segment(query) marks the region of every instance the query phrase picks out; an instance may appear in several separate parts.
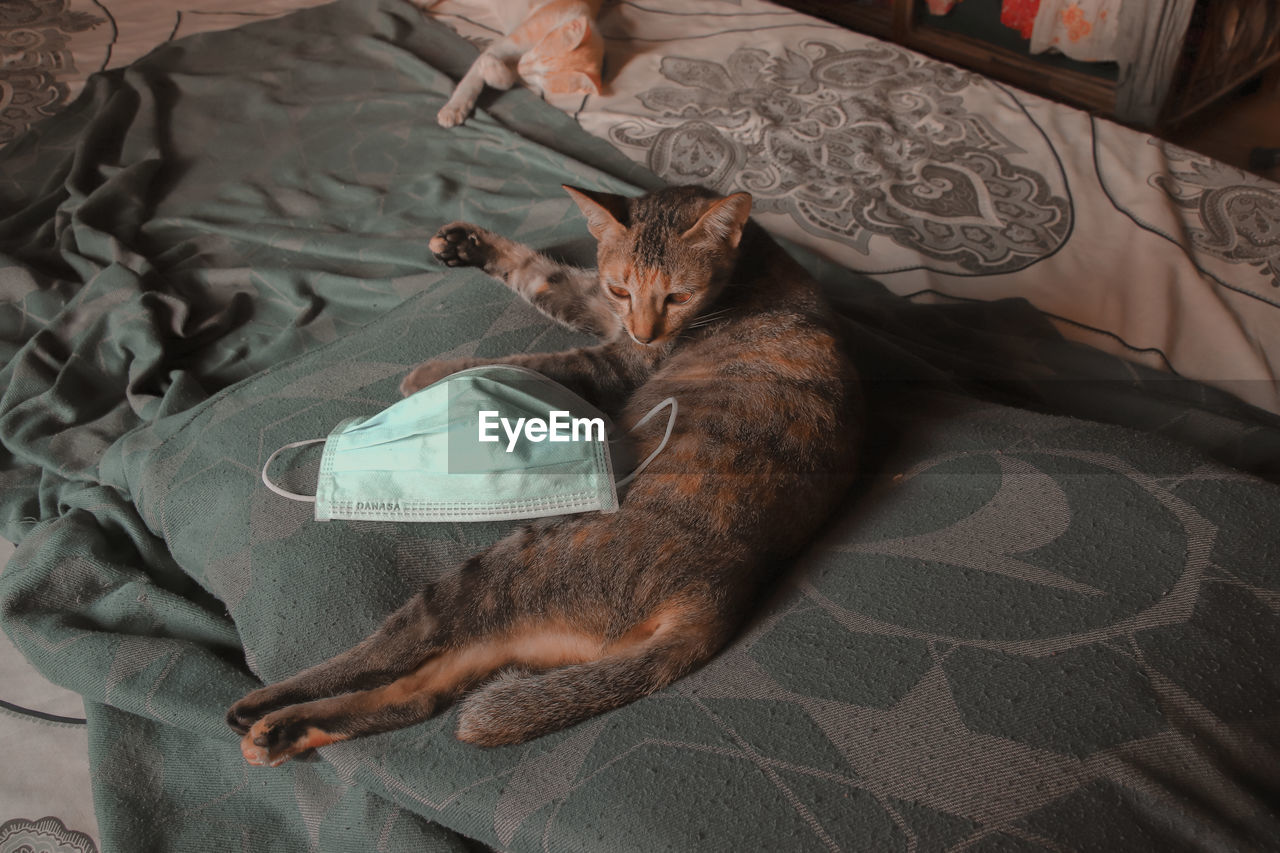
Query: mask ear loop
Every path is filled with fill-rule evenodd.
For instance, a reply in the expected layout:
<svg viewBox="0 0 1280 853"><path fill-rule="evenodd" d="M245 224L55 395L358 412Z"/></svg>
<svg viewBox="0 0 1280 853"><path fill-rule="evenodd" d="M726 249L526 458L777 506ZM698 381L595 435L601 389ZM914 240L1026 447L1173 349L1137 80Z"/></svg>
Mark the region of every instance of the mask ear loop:
<svg viewBox="0 0 1280 853"><path fill-rule="evenodd" d="M671 411L669 417L666 431L657 448L628 475L615 483L617 487L625 486L644 470L666 446L672 433L678 410L678 404L676 398L670 396L655 406L633 426L633 430L642 426L664 407L670 406Z"/></svg>
<svg viewBox="0 0 1280 853"><path fill-rule="evenodd" d="M267 470L275 459L283 452L287 450L319 443L323 443L327 440L322 438L294 442L284 445L272 453L265 462L261 474L261 479L268 489L281 496L292 500L312 503L316 502L316 496L299 494L285 490L271 481L267 475Z"/></svg>

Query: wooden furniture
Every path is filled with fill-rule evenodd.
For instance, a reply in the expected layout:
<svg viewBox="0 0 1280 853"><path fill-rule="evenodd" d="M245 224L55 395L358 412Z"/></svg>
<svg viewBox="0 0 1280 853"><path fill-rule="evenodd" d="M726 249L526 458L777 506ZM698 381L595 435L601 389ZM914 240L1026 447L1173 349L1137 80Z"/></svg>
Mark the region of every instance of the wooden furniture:
<svg viewBox="0 0 1280 853"><path fill-rule="evenodd" d="M1271 0L1199 0L1183 46L1183 62L1161 114L1161 124L1171 126L1184 123L1195 114L1280 61L1280 4Z"/></svg>
<svg viewBox="0 0 1280 853"><path fill-rule="evenodd" d="M962 66L1030 91L1133 124L1169 126L1183 121L1280 60L1280 4L1272 0L1198 0L1185 30L1164 35L1158 49L1171 57L1165 97L1144 116L1126 115L1123 73L1106 77L1092 71L1076 70L1084 64L1057 61L1000 46L985 38L942 28L927 13L924 0L877 0L870 4L840 0L776 0L785 5ZM1182 43L1175 51L1170 51L1170 40Z"/></svg>

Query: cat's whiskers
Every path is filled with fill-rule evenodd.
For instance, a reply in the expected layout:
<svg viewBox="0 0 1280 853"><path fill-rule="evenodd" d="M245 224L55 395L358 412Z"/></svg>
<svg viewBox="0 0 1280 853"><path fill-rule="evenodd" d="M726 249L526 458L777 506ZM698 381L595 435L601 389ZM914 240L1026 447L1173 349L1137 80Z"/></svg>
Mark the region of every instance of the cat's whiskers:
<svg viewBox="0 0 1280 853"><path fill-rule="evenodd" d="M699 316L684 326L685 329L690 329L702 327L725 318L732 310L731 308L724 308Z"/></svg>

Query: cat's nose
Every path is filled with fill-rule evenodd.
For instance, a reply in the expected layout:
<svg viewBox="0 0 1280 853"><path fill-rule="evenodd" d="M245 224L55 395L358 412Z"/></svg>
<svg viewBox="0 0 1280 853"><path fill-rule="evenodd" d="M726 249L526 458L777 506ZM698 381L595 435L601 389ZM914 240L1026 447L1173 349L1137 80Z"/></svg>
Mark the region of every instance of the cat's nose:
<svg viewBox="0 0 1280 853"><path fill-rule="evenodd" d="M637 343L647 346L662 338L657 329L652 329L647 332L642 334L631 332L631 336Z"/></svg>

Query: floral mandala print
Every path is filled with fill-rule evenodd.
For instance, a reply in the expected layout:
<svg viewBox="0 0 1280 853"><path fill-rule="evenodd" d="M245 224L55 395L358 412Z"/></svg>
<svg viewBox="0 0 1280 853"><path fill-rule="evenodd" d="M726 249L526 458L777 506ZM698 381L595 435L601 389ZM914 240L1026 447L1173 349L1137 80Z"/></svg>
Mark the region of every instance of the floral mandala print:
<svg viewBox="0 0 1280 853"><path fill-rule="evenodd" d="M1273 186L1234 167L1172 145L1165 145L1164 149L1169 162L1169 173L1153 175L1149 180L1151 185L1163 191L1188 219L1187 235L1197 248L1225 261L1247 264L1257 268L1273 287L1280 288L1280 195Z"/></svg>
<svg viewBox="0 0 1280 853"><path fill-rule="evenodd" d="M0 826L0 853L97 853L97 847L92 838L83 833L69 829L56 817L48 816L38 820L12 819Z"/></svg>
<svg viewBox="0 0 1280 853"><path fill-rule="evenodd" d="M959 92L981 80L973 75L882 44L848 51L820 41L808 41L778 57L756 48L739 48L722 63L668 55L661 63L662 75L680 87L655 87L638 96L644 106L659 116L620 123L609 132L612 142L647 149L648 166L672 182L706 184L722 191L745 190L755 195L757 211L785 213L805 229L824 238L837 238L867 255L872 237L881 236L930 258L952 263L962 271L986 274L1018 270L1057 250L1071 230L1071 211L1068 199L1054 194L1044 176L1010 162L1009 156L1024 152L979 115L965 111Z"/></svg>
<svg viewBox="0 0 1280 853"><path fill-rule="evenodd" d="M68 10L68 0L3 0L0 4L0 145L6 144L25 131L32 123L55 112L67 98L68 87L57 79L55 70L75 71L72 54L68 47L68 34L88 30L101 23L104 19Z"/></svg>

